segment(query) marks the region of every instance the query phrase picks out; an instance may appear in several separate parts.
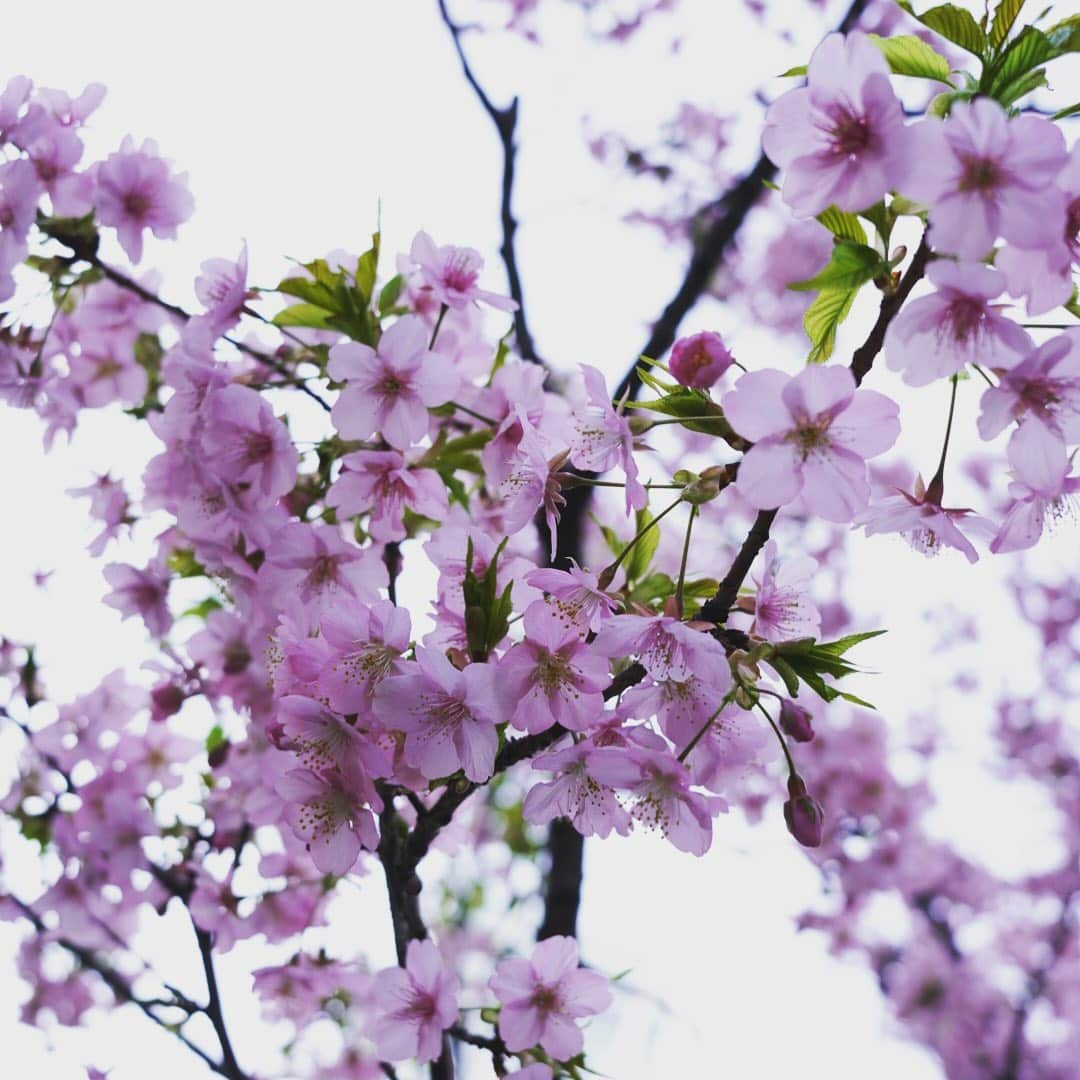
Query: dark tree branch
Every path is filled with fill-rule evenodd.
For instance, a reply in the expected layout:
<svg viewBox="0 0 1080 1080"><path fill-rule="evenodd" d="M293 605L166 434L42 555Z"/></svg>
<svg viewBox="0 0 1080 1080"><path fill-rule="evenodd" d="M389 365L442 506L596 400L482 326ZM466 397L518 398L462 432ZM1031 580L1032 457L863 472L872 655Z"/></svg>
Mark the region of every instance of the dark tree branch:
<svg viewBox="0 0 1080 1080"><path fill-rule="evenodd" d="M854 353L850 367L857 385L861 384L882 348L888 327L897 314L916 283L924 276L931 253L925 232L911 263L895 288L885 293L882 298L877 319L866 340Z"/></svg>
<svg viewBox="0 0 1080 1080"><path fill-rule="evenodd" d="M700 619L720 624L725 621L752 564L768 539L771 527L779 511L773 509L760 511L727 573L720 583L715 594L701 608Z"/></svg>
<svg viewBox="0 0 1080 1080"><path fill-rule="evenodd" d="M528 326L521 277L517 260L515 240L518 223L512 211L513 192L515 180L517 147L514 140L517 122L519 101L515 96L506 107L496 106L477 78L469 62L462 43L463 28L451 18L445 0L437 0L441 18L450 33L466 80L494 125L502 148L503 164L501 187L500 217L502 229L502 244L499 251L506 271L510 293L518 306L513 316L515 336L519 353L527 361L543 365Z"/></svg>
<svg viewBox="0 0 1080 1080"><path fill-rule="evenodd" d="M64 949L85 969L98 975L118 1000L135 1006L152 1022L178 1039L183 1046L198 1057L214 1072L230 1080L252 1080L237 1065L234 1058L225 1057L223 1047L223 1060L218 1062L188 1038L177 1026L166 1021L155 1013L154 1007L172 1007L179 1008L190 1015L197 1011L209 1012L201 1007L192 1008L187 999L168 1002L157 999L142 999L136 995L124 977L92 950L66 938L52 935L34 908L8 893L7 897L31 923L37 932Z"/></svg>
<svg viewBox="0 0 1080 1080"><path fill-rule="evenodd" d="M658 360L673 344L681 322L707 289L743 223L777 172L776 167L763 152L752 168L717 200L701 208L694 216L694 220L709 221L707 227L695 243L693 252L682 282L654 325L649 338L640 354ZM615 401L626 396L634 400L639 390L638 359L634 358L614 394ZM868 5L869 0L853 0L837 28L838 32L845 33L854 27Z"/></svg>
<svg viewBox="0 0 1080 1080"><path fill-rule="evenodd" d="M213 936L195 925L193 920L192 925L196 935L207 987L208 1003L203 1010L210 1021L218 1039L222 1055L221 1074L238 1080L246 1076L237 1061L224 1018L221 996L216 975L213 957Z"/></svg>

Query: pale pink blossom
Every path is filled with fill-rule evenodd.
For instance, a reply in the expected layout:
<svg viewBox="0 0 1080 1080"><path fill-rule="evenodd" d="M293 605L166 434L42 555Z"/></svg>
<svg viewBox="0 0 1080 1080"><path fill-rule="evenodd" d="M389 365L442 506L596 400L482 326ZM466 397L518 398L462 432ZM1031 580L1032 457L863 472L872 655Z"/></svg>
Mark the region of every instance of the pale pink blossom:
<svg viewBox="0 0 1080 1080"><path fill-rule="evenodd" d="M529 960L513 956L499 963L488 984L501 1004L498 1023L498 1031L510 1052L518 1052L538 1045L555 1059L565 1061L579 1054L583 1047L583 1036L575 1021L602 1012L613 1002L607 979L598 973L579 968L577 941L567 936L553 936L536 944Z"/></svg>
<svg viewBox="0 0 1080 1080"><path fill-rule="evenodd" d="M167 601L170 578L169 571L159 564L153 563L141 570L127 564L111 563L104 568L103 574L113 591L104 598L104 603L119 610L125 619L133 615L141 617L150 633L157 637L164 637L172 623Z"/></svg>
<svg viewBox="0 0 1080 1080"><path fill-rule="evenodd" d="M761 509L779 508L801 494L808 510L830 521L846 523L866 504L869 494L865 461L891 448L899 433L898 406L890 399L872 390L858 389L848 367L810 366L791 378L777 369L763 369L744 375L723 399L724 412L738 434L754 442L740 463L736 487L752 506Z"/></svg>
<svg viewBox="0 0 1080 1080"><path fill-rule="evenodd" d="M345 342L331 347L328 371L333 379L346 383L332 409L333 424L343 437L363 440L378 434L394 448L403 451L427 435L429 423L428 408L444 404L452 398L458 387L459 377L429 351L426 326L417 316L404 316L383 333L377 350L361 343Z"/></svg>
<svg viewBox="0 0 1080 1080"><path fill-rule="evenodd" d="M108 157L96 167L94 201L98 223L116 228L120 244L131 261L136 264L142 258L144 230L150 229L157 238L175 239L178 226L192 215L194 204L186 185L186 174L171 175L167 162L158 155L156 143L146 139L137 151L134 142L129 135L123 141L119 150Z"/></svg>
<svg viewBox="0 0 1080 1080"><path fill-rule="evenodd" d="M584 740L571 746L536 756L530 763L532 768L556 774L552 780L534 784L529 790L521 808L526 821L545 825L557 817L567 817L581 835L607 837L613 829L621 835L629 835L631 817L618 801L613 788L599 781L590 770L590 760L597 747L591 740Z"/></svg>
<svg viewBox="0 0 1080 1080"><path fill-rule="evenodd" d="M672 617L664 615L648 616L629 613L616 616L605 622L593 642L592 649L600 655L615 658L637 655L644 666L655 679L682 679L710 664L727 664L726 655L722 645L713 638Z"/></svg>
<svg viewBox="0 0 1080 1080"><path fill-rule="evenodd" d="M1080 476L1069 476L1071 461L1062 442L1039 422L1022 423L1010 440L1007 452L1014 479L1008 487L1012 502L1002 524L989 548L995 554L1024 550L1035 545L1040 538L1048 521L1065 516L1074 504L1073 496L1080 491Z"/></svg>
<svg viewBox="0 0 1080 1080"><path fill-rule="evenodd" d="M461 769L469 780L482 783L492 775L498 742L496 726L509 718L495 665L486 663L469 664L463 671L457 670L441 652L421 646L416 648L416 661L407 665L407 673L386 678L376 688L373 701L373 714L386 728L405 732L405 760L430 780L449 776Z"/></svg>
<svg viewBox="0 0 1080 1080"><path fill-rule="evenodd" d="M246 282L248 265L247 246L245 242L236 261L219 258L204 261L201 265L201 271L195 282L195 294L205 310L201 318L211 329L213 336L217 337L236 325L249 295Z"/></svg>
<svg viewBox="0 0 1080 1080"><path fill-rule="evenodd" d="M638 469L634 453L633 437L627 420L614 409L602 373L594 367L582 364L581 368L587 394L587 402L575 410L572 420L574 428L570 450L571 462L580 468L602 473L617 466L625 472L625 502L627 512L645 507L648 500L647 493L637 478Z"/></svg>
<svg viewBox="0 0 1080 1080"><path fill-rule="evenodd" d="M374 539L381 541L399 540L405 538L404 509L409 509L423 516L440 521L447 515L448 505L445 483L435 470L408 467L401 452L393 451L358 451L345 455L342 460L344 468L332 486L326 501L342 515L351 516L370 513L368 529Z"/></svg>
<svg viewBox="0 0 1080 1080"><path fill-rule="evenodd" d="M997 436L1011 422L1040 424L1057 437L1063 445L1080 442L1080 333L1074 330L1053 337L1029 353L1020 363L1001 373L999 384L984 391L977 425L980 436L988 440Z"/></svg>
<svg viewBox="0 0 1080 1080"><path fill-rule="evenodd" d="M404 967L386 969L375 976L373 999L376 1011L368 1028L380 1058L394 1062L410 1058L420 1062L432 1061L442 1054L443 1034L458 1018L458 980L447 968L437 948L431 941L414 940L408 945Z"/></svg>
<svg viewBox="0 0 1080 1080"><path fill-rule="evenodd" d="M816 561L806 556L783 561L779 556L776 541L770 540L763 551L764 564L758 574L752 575L756 586L752 631L762 638L773 643L817 637L820 627L820 614L809 594L810 584L818 570Z"/></svg>
<svg viewBox="0 0 1080 1080"><path fill-rule="evenodd" d="M648 829L657 829L678 849L699 856L709 850L712 838L712 818L705 798L691 790L691 778L688 768L668 752L650 750L635 746L624 749L613 747L598 751L591 763L593 776L615 788L627 791L635 797L630 815Z"/></svg>
<svg viewBox="0 0 1080 1080"><path fill-rule="evenodd" d="M1005 289L1005 280L999 272L981 265L934 261L926 275L937 291L908 302L889 326L884 345L887 367L902 372L905 383L922 387L935 379L957 374L970 363L992 368L1011 368L1031 347L1031 338L1018 324L1001 313L1002 306L989 303Z"/></svg>
<svg viewBox="0 0 1080 1080"><path fill-rule="evenodd" d="M980 96L971 101L954 103L947 120L927 119L909 129L915 144L910 151L913 168L902 189L903 193L929 206L930 238L936 250L953 253L967 259L983 259L999 236L1021 248L1041 248L1060 242L1060 217L1051 207L1064 202L1060 191L1051 185L1068 159L1060 126L1044 118L1030 115L1009 117L1000 104L988 97Z"/></svg>
<svg viewBox="0 0 1080 1080"><path fill-rule="evenodd" d="M920 476L916 478L913 494L901 488L873 504L856 516L854 526L863 528L867 536L886 533L899 533L918 551L930 556L936 555L945 547L952 547L963 553L970 563L978 562L978 552L961 530L960 525L982 539L989 539L993 529L991 524L972 510L965 508L945 508L940 505L940 492L935 500L925 487Z"/></svg>
<svg viewBox="0 0 1080 1080"><path fill-rule="evenodd" d="M351 777L336 770L318 773L306 768L295 768L278 778L276 790L286 804L286 818L295 835L304 842L315 866L324 873L341 876L349 872L359 856L361 849L375 850L378 845L378 835L371 809L356 791ZM383 805L376 794L372 804L380 811Z"/></svg>
<svg viewBox="0 0 1080 1080"><path fill-rule="evenodd" d="M438 302L450 309L459 310L471 303L483 302L502 311L513 312L519 307L514 300L480 289L477 284L483 260L478 252L471 248L448 245L436 246L428 234L421 230L414 239L410 251L410 259L421 281L420 289L429 291Z"/></svg>
<svg viewBox="0 0 1080 1080"><path fill-rule="evenodd" d="M542 614L542 605L532 604L524 617L525 640L511 648L499 665L499 677L515 706L509 721L517 728L532 733L542 732L556 723L573 731L586 731L603 710L602 692L610 681L608 661L585 644L574 628L562 628Z"/></svg>
<svg viewBox="0 0 1080 1080"><path fill-rule="evenodd" d="M545 593L542 607L533 616L543 613L564 628L574 628L582 638L589 632L596 633L619 605L615 598L599 587L597 575L572 564L568 570L545 568L530 571L526 576L527 582Z"/></svg>
<svg viewBox="0 0 1080 1080"><path fill-rule="evenodd" d="M838 33L828 35L815 50L808 66L808 85L787 92L769 107L762 143L767 154L784 171L782 197L799 217L812 217L833 204L846 211L858 211L873 205L890 190L904 185L908 169L908 141L901 104L891 86L888 66L879 48L864 34L856 30L845 37Z"/></svg>
<svg viewBox="0 0 1080 1080"><path fill-rule="evenodd" d="M389 675L405 674L406 668L400 656L409 648L411 625L408 610L383 599L371 604L336 603L323 613L320 623L323 637L332 648L332 655L319 678L319 685L333 707L343 713L370 712L371 699L378 684Z"/></svg>

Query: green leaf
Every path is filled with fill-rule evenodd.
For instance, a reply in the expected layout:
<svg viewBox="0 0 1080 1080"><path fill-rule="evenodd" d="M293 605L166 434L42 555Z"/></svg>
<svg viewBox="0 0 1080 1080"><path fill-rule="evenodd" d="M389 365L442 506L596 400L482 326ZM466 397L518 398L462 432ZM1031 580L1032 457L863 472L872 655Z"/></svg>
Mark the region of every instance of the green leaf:
<svg viewBox="0 0 1080 1080"><path fill-rule="evenodd" d="M386 283L380 291L377 304L380 315L384 315L394 308L404 285L404 276L398 273Z"/></svg>
<svg viewBox="0 0 1080 1080"><path fill-rule="evenodd" d="M1016 80L1062 54L1049 36L1033 26L1026 26L1023 30L985 71L981 83L984 92L998 100L1002 99L1003 94Z"/></svg>
<svg viewBox="0 0 1080 1080"><path fill-rule="evenodd" d="M511 593L513 583L508 583L501 595L497 591L497 573L498 561L507 543L505 537L494 553L482 576L477 577L473 569L474 553L471 537L467 545L466 572L463 587L466 630L470 658L475 662L485 661L492 651L506 635L512 606Z"/></svg>
<svg viewBox="0 0 1080 1080"><path fill-rule="evenodd" d="M831 642L823 643L816 643L815 648L829 653L836 656L841 656L854 646L864 641L878 637L886 633L886 629L850 634Z"/></svg>
<svg viewBox="0 0 1080 1080"><path fill-rule="evenodd" d="M646 574L660 542L660 530L654 526L641 536L635 545L625 565L626 578L630 582L640 581ZM635 526L635 535L643 529L654 519L647 506L636 513Z"/></svg>
<svg viewBox="0 0 1080 1080"><path fill-rule="evenodd" d="M816 217L817 221L826 227L836 237L843 240L849 240L859 243L865 243L867 238L863 227L856 215L839 209L834 206L830 206Z"/></svg>
<svg viewBox="0 0 1080 1080"><path fill-rule="evenodd" d="M990 45L995 49L999 48L1005 41L1026 0L1000 0L994 12L992 23L989 34Z"/></svg>
<svg viewBox="0 0 1080 1080"><path fill-rule="evenodd" d="M360 256L358 262L355 274L355 281L357 289L363 298L362 304L367 305L372 297L377 273L381 237L377 231L372 237L372 247Z"/></svg>
<svg viewBox="0 0 1080 1080"><path fill-rule="evenodd" d="M808 70L807 65L797 65L790 68L776 77L781 78L803 76L807 75Z"/></svg>
<svg viewBox="0 0 1080 1080"><path fill-rule="evenodd" d="M1058 111L1051 116L1051 120L1057 120L1078 114L1080 114L1080 102L1077 102L1072 105Z"/></svg>
<svg viewBox="0 0 1080 1080"><path fill-rule="evenodd" d="M981 59L985 55L987 44L985 34L971 14L966 10L951 4L944 4L933 8L920 15L915 15L908 4L906 8L919 21L945 38Z"/></svg>
<svg viewBox="0 0 1080 1080"><path fill-rule="evenodd" d="M1060 55L1067 53L1080 51L1080 14L1067 17L1045 31L1047 36L1057 49Z"/></svg>
<svg viewBox="0 0 1080 1080"><path fill-rule="evenodd" d="M674 594L676 585L669 575L662 573L653 573L641 579L632 589L630 595L631 601L647 605L658 599L663 599Z"/></svg>
<svg viewBox="0 0 1080 1080"><path fill-rule="evenodd" d="M311 303L302 303L285 308L274 315L272 321L274 325L281 327L301 327L321 329L329 329L332 315L327 309Z"/></svg>
<svg viewBox="0 0 1080 1080"><path fill-rule="evenodd" d="M787 288L796 291L808 291L835 288L855 289L878 276L889 271L889 266L879 253L864 244L842 241L834 246L830 262L812 278L802 281L790 283Z"/></svg>
<svg viewBox="0 0 1080 1080"><path fill-rule="evenodd" d="M181 617L191 616L199 618L205 621L208 615L213 611L221 609L223 605L217 598L210 596L181 613Z"/></svg>
<svg viewBox="0 0 1080 1080"><path fill-rule="evenodd" d="M1046 68L1039 68L1020 76L1011 83L1001 88L997 94L997 99L1003 106L1008 107L1030 92L1049 85L1046 76Z"/></svg>
<svg viewBox="0 0 1080 1080"><path fill-rule="evenodd" d="M167 558L167 567L180 578L189 578L206 576L205 568L199 563L191 549L175 549Z"/></svg>
<svg viewBox="0 0 1080 1080"><path fill-rule="evenodd" d="M222 726L216 723L206 736L205 743L206 753L211 754L215 750L226 742L226 738Z"/></svg>
<svg viewBox="0 0 1080 1080"><path fill-rule="evenodd" d="M931 46L914 35L902 35L886 38L871 33L870 37L882 52L894 74L935 80L951 85L949 78L950 68L948 60Z"/></svg>
<svg viewBox="0 0 1080 1080"><path fill-rule="evenodd" d="M725 419L722 408L702 392L690 388L678 387L667 392L657 399L639 403L637 407L677 418L686 418L682 426L694 431L719 437L729 441L738 437ZM666 385L651 375L648 382L654 387Z"/></svg>
<svg viewBox="0 0 1080 1080"><path fill-rule="evenodd" d="M821 290L804 315L804 327L811 343L811 349L808 355L808 363L822 363L830 357L835 346L837 328L849 313L859 288L827 287Z"/></svg>

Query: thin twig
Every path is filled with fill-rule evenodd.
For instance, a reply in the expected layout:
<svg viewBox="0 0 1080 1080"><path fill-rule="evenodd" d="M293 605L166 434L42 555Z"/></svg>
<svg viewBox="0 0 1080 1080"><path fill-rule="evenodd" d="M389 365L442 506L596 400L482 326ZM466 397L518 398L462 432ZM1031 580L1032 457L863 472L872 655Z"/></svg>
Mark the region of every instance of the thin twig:
<svg viewBox="0 0 1080 1080"><path fill-rule="evenodd" d="M524 360L543 365L528 326L521 277L518 265L515 240L518 223L512 211L513 190L515 181L517 147L514 140L517 122L519 101L516 95L506 107L496 106L476 76L470 64L462 43L463 28L451 18L445 0L437 0L441 18L450 33L466 80L494 125L501 145L503 161L500 216L502 229L502 242L500 253L506 271L510 295L518 305L513 317L515 334L518 350Z"/></svg>

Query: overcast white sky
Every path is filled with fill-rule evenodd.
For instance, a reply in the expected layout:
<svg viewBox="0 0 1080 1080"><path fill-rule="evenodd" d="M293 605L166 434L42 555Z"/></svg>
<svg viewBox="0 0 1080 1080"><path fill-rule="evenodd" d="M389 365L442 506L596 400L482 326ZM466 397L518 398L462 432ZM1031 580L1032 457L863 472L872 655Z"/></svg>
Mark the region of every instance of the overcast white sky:
<svg viewBox="0 0 1080 1080"><path fill-rule="evenodd" d="M105 81L110 92L89 136L92 152L108 152L126 133L157 138L162 151L188 172L198 208L176 244L148 243L146 265L164 268L166 294L187 305L198 264L207 257L233 255L247 239L255 284L279 280L286 256L309 258L334 248L363 249L381 208L386 252L402 251L420 226L440 241L472 244L489 254L489 287L501 288L502 269L496 258L499 151L487 119L463 81L433 0L150 4L129 1L93 4L7 4L0 48L0 80L22 71L41 84L77 90L88 81ZM651 837L588 845L581 937L588 961L612 972L632 968L628 982L641 991L598 1028L589 1050L593 1067L616 1079L734 1075L749 1080L791 1075L935 1080L941 1072L926 1052L892 1039L872 975L828 958L818 937L794 934L791 918L817 897L817 877L774 815L766 825L750 831L734 816L719 821L713 850L700 862ZM617 220L621 188L589 159L582 141L581 114L645 132L685 99L735 110L752 84L805 59L818 31L836 17L836 3L819 23L801 0L789 3L797 43L787 47L756 29L736 0L684 0L680 18L693 30L676 64L660 48L595 50L579 40L572 15L555 20L548 52L502 37L468 43L495 100L521 96L520 254L533 327L541 352L563 367L588 360L616 376L635 353L678 279L683 256ZM6 511L0 632L42 643L49 687L61 698L89 689L103 673L144 655L141 629L99 605L104 586L83 548L90 534L83 507L62 494L98 472L137 476L153 444L113 413L84 418L73 447L44 458L35 418L2 410L0 500ZM873 685L873 700L919 705L909 674L926 631L908 590L916 573L930 595L950 595L958 605L983 603L988 620L1003 609L994 571L946 559L928 564L896 542L870 544L858 580L894 632L869 660L887 671ZM143 1080L151 1057L160 1076L199 1077L201 1066L129 1010L96 1022L88 1033L57 1033L52 1054L44 1037L14 1022L21 989L0 980L0 1043L19 1073L47 1080L81 1080L80 1062L115 1066L112 1080ZM245 970L268 961L266 951L245 946L225 962L226 1005L244 1065L266 1062ZM372 879L344 918L380 963L392 962L380 883ZM1018 859L1036 836L1012 816L992 856ZM178 982L200 993L194 949L182 955L174 940L167 952ZM988 649L1015 657L1028 643L1001 630ZM31 589L26 579L37 568L57 570L46 592ZM746 160L762 109L746 105ZM748 327L734 327L748 348L767 344ZM716 308L691 315L687 329L720 317ZM15 936L2 927L0 955L9 956ZM159 934L146 949L166 948Z"/></svg>

